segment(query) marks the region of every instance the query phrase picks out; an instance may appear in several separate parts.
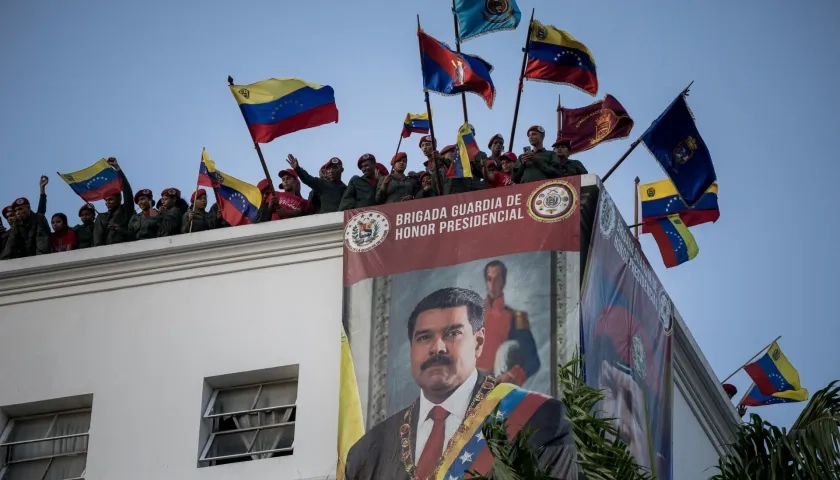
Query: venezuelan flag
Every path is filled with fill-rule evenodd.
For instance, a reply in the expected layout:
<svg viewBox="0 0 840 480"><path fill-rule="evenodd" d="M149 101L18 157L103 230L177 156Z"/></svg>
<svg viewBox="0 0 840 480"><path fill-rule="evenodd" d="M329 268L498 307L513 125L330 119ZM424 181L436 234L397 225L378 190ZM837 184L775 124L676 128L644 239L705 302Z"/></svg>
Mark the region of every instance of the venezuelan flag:
<svg viewBox="0 0 840 480"><path fill-rule="evenodd" d="M804 389L797 391L797 398L783 395L793 393L795 391L782 392L778 392L771 395L762 395L758 387L754 385L749 392L744 397L739 404L746 406L764 406L773 404L788 403L792 403L804 401L808 400L808 392Z"/></svg>
<svg viewBox="0 0 840 480"><path fill-rule="evenodd" d="M403 124L402 137L407 138L413 133L428 134L430 129L428 112L425 112L420 114L407 114Z"/></svg>
<svg viewBox="0 0 840 480"><path fill-rule="evenodd" d="M578 41L570 34L551 25L544 25L537 21L533 21L531 25L531 33L529 38L528 55L525 78L529 79L569 85L580 89L594 96L598 90L598 83L596 66L591 52L584 44Z"/></svg>
<svg viewBox="0 0 840 480"><path fill-rule="evenodd" d="M801 401L808 400L808 391L802 388L798 372L787 359L775 341L761 358L743 368L752 379L761 394L767 396L773 396Z"/></svg>
<svg viewBox="0 0 840 480"><path fill-rule="evenodd" d="M466 123L459 128L457 136L457 147L455 151L455 157L449 170L448 175L449 178L472 178L471 160L477 155L480 150L476 142L468 123Z"/></svg>
<svg viewBox="0 0 840 480"><path fill-rule="evenodd" d="M339 395L339 421L337 450L338 448L338 458L336 476L337 480L344 480L345 467L348 453L350 449L364 434L363 416L355 371L348 339L342 325L341 346L341 353Z"/></svg>
<svg viewBox="0 0 840 480"><path fill-rule="evenodd" d="M651 225L650 232L656 241L661 253L665 266L669 268L679 265L693 259L697 256L699 249L692 234L689 230L682 222L678 214L674 214L657 220Z"/></svg>
<svg viewBox="0 0 840 480"><path fill-rule="evenodd" d="M257 187L228 175L216 169L215 162L210 159L207 153L203 150L199 174L198 184L213 188L223 217L229 224L234 226L255 223L258 216L258 212L262 199L260 191Z"/></svg>
<svg viewBox="0 0 840 480"><path fill-rule="evenodd" d="M74 172L67 174L59 174L62 179L69 185L74 192L87 202L91 202L101 200L115 192L122 192L122 181L119 172L115 170L107 163L106 159L102 158L91 166L79 171Z"/></svg>
<svg viewBox="0 0 840 480"><path fill-rule="evenodd" d="M277 79L274 78L248 85L231 85L230 89L239 105L253 139L256 143L267 143L280 136L301 130L331 123L338 123L338 111L335 103L334 90L329 86L323 86L296 79Z"/></svg>
<svg viewBox="0 0 840 480"><path fill-rule="evenodd" d="M712 184L694 207L689 207L682 201L676 188L672 181L667 179L656 182L639 185L642 213L642 233L649 233L651 223L655 220L673 214L678 214L685 226L690 227L709 222L716 222L720 216L718 201L718 183Z"/></svg>

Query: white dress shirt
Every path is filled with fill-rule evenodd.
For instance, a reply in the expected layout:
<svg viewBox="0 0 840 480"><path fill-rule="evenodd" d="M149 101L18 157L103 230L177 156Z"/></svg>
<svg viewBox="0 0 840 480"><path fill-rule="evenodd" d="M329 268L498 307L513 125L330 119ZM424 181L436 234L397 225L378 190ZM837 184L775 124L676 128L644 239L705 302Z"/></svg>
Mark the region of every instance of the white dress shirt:
<svg viewBox="0 0 840 480"><path fill-rule="evenodd" d="M444 402L439 405L449 413L445 420L444 449L464 418L472 398L472 392L475 386L478 375L478 370L474 370L464 383L453 392ZM436 404L426 399L421 390L418 415L418 425L416 429L416 445L414 455L415 466L419 460L433 427L433 420L429 417L429 413Z"/></svg>

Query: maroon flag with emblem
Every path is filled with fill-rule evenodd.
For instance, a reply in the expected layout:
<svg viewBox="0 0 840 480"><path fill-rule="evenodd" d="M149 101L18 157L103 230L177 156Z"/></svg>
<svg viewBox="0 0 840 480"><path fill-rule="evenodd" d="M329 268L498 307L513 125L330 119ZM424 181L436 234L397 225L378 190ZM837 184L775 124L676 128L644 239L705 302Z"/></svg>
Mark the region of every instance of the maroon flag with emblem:
<svg viewBox="0 0 840 480"><path fill-rule="evenodd" d="M582 108L557 108L562 115L561 123L558 133L558 139L563 138L571 141L571 153L576 153L588 150L603 142L628 137L635 123L622 105L612 96L607 94L604 99Z"/></svg>

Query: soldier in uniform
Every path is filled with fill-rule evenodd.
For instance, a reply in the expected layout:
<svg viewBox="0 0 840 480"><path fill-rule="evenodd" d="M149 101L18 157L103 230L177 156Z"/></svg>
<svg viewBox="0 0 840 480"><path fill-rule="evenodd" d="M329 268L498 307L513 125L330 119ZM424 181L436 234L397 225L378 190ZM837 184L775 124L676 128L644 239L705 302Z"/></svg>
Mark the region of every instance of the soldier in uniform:
<svg viewBox="0 0 840 480"><path fill-rule="evenodd" d="M388 169L384 164L380 163L376 163L376 179L378 183L379 179L389 174L389 170Z"/></svg>
<svg viewBox="0 0 840 480"><path fill-rule="evenodd" d="M204 188L200 188L191 195L190 200L192 204L187 212L183 215L181 223L181 233L199 232L216 228L217 216L215 212L206 212L207 202L207 193Z"/></svg>
<svg viewBox="0 0 840 480"><path fill-rule="evenodd" d="M42 215L31 211L29 200L22 197L15 200L14 204L14 221L11 225L4 248L0 255L0 259L12 259L51 253L50 234L50 228L46 218Z"/></svg>
<svg viewBox="0 0 840 480"><path fill-rule="evenodd" d="M571 141L568 139L558 138L552 146L554 152L557 156L561 170L561 176L571 176L587 174L587 170L581 162L577 160L569 158L571 147Z"/></svg>
<svg viewBox="0 0 840 480"><path fill-rule="evenodd" d="M176 188L167 188L162 191L161 196L162 201L158 229L158 236L160 237L177 235L181 233L182 219L185 212L189 207L184 199L182 199L180 190Z"/></svg>
<svg viewBox="0 0 840 480"><path fill-rule="evenodd" d="M494 160L498 164L500 164L502 160L502 155L504 151L504 137L500 134L496 134L489 140L488 147L491 153L489 159Z"/></svg>
<svg viewBox="0 0 840 480"><path fill-rule="evenodd" d="M130 231L136 240L156 238L158 235L160 216L158 211L153 206L154 203L152 190L146 189L141 189L135 194L134 199L135 204L139 206L140 212L133 215L128 225Z"/></svg>
<svg viewBox="0 0 840 480"><path fill-rule="evenodd" d="M407 164L407 154L404 152L399 152L391 159L392 173L384 177L379 181L376 193L376 204L383 204L392 203L414 199L419 189L417 181L405 175L405 171Z"/></svg>
<svg viewBox="0 0 840 480"><path fill-rule="evenodd" d="M557 178L561 175L559 162L555 153L544 148L543 144L545 137L545 131L543 127L535 125L529 128L527 132L532 149L527 151L520 156L514 168L513 178L515 183L520 184Z"/></svg>
<svg viewBox="0 0 840 480"><path fill-rule="evenodd" d="M14 220L14 210L13 206L10 205L3 208L2 212L2 216L6 219L10 226L13 224Z"/></svg>
<svg viewBox="0 0 840 480"><path fill-rule="evenodd" d="M513 383L520 386L540 368L540 361L535 341L530 328L527 313L513 309L505 304L504 292L507 276L507 266L499 260L493 260L484 267L484 275L487 291L485 302L484 320L486 332L484 349L477 362L477 367L480 372L496 376L503 382Z"/></svg>
<svg viewBox="0 0 840 480"><path fill-rule="evenodd" d="M289 154L287 160L290 166L294 169L300 180L318 194L320 202L320 209L316 213L329 213L339 211L339 207L344 193L347 187L341 180L341 175L343 171L343 165L341 160L336 157L331 158L327 163L322 166L325 178L317 178L313 177L300 166L298 160L291 154Z"/></svg>
<svg viewBox="0 0 840 480"><path fill-rule="evenodd" d="M128 228L129 221L135 214L133 206L128 200L133 198L133 193L127 178L115 158L111 157L107 161L119 174L122 184L122 192L116 189L103 193L107 211L97 216L94 223L94 246L108 245L132 241L134 238Z"/></svg>
<svg viewBox="0 0 840 480"><path fill-rule="evenodd" d="M77 248L81 249L93 247L93 240L94 224L96 213L94 206L90 203L86 203L79 209L78 213L81 223L73 227L73 231L76 233L77 241Z"/></svg>
<svg viewBox="0 0 840 480"><path fill-rule="evenodd" d="M419 147L427 159L423 164L431 175L431 183L433 192L437 195L445 195L449 188L449 180L447 177L447 168L441 155L436 149L437 145L436 139L432 139L430 135L422 136L419 142ZM439 186L439 181L443 183Z"/></svg>
<svg viewBox="0 0 840 480"><path fill-rule="evenodd" d="M376 189L378 180L376 174L376 158L371 153L366 153L359 158L357 165L362 172L362 176L353 176L349 181L339 207L342 211L350 209L367 207L375 204Z"/></svg>

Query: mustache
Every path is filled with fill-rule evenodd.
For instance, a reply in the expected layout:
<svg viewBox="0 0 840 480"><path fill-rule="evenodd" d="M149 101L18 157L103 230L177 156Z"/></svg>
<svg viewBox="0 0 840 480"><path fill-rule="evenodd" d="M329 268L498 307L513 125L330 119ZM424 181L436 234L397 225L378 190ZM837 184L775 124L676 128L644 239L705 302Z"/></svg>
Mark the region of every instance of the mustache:
<svg viewBox="0 0 840 480"><path fill-rule="evenodd" d="M439 354L431 357L422 363L420 367L421 371L437 365L449 366L453 364L451 357L441 354Z"/></svg>

